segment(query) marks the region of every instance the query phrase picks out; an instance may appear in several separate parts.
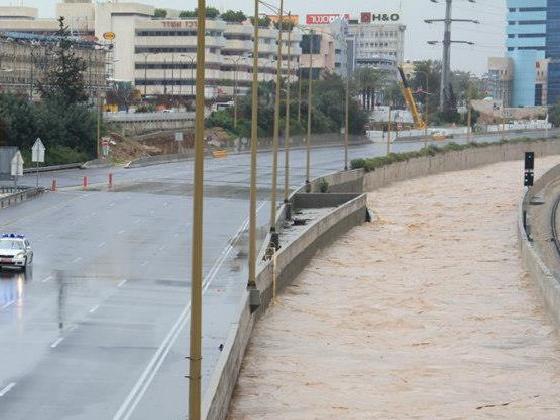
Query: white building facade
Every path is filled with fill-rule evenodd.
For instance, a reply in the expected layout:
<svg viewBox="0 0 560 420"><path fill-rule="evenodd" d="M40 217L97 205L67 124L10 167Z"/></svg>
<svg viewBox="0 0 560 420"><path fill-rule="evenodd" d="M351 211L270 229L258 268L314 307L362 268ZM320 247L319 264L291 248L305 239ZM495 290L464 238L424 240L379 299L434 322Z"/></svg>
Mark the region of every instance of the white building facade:
<svg viewBox="0 0 560 420"><path fill-rule="evenodd" d="M65 21L73 35L110 44L112 54L107 64L111 77L117 81L131 81L142 94L193 97L195 88L197 36L197 19L179 19L177 11L168 10L167 18L159 19L154 17L154 7L138 3L118 2L95 3L88 0L67 0L56 5L56 16L65 16ZM238 93L249 88L252 75L253 27L249 22L231 24L218 19L206 21L206 98L232 97L234 86L238 85ZM58 29L57 19L41 19L37 17L37 9L26 7L0 7L0 32L28 32L44 35L54 34ZM259 36L259 72L262 81L275 79L278 30L271 28L261 28ZM291 55L287 55L287 34L284 34L283 74L287 76L287 58L291 60L294 78L300 61L302 33L297 28L292 32Z"/></svg>

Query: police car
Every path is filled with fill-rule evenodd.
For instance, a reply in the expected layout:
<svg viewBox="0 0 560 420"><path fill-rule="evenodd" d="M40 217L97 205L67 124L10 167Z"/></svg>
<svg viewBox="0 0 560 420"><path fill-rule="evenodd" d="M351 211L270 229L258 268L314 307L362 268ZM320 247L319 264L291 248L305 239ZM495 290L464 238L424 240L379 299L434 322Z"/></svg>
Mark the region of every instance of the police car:
<svg viewBox="0 0 560 420"><path fill-rule="evenodd" d="M13 267L20 268L24 270L30 266L33 260L33 252L29 242L23 235L11 234L3 234L0 238L0 268L9 267Z"/></svg>

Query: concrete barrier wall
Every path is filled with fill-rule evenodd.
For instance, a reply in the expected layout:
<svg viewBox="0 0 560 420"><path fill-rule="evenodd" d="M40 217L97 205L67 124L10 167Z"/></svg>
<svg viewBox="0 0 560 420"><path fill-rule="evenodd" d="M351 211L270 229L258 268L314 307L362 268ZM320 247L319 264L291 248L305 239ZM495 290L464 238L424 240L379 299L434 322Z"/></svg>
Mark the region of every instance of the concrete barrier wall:
<svg viewBox="0 0 560 420"><path fill-rule="evenodd" d="M560 284L553 274L548 268L540 256L533 242L529 240L524 224L524 213L533 197L539 194L552 182L560 178L560 165L557 165L547 172L535 182L533 186L526 191L519 206L517 225L518 240L524 269L526 270L537 285L540 291L544 301L546 311L554 323L556 328L560 328Z"/></svg>
<svg viewBox="0 0 560 420"><path fill-rule="evenodd" d="M23 189L0 198L0 209L10 207L38 196L44 192L44 188L21 188Z"/></svg>
<svg viewBox="0 0 560 420"><path fill-rule="evenodd" d="M238 322L234 325L222 352L219 362L204 398L204 412L207 419L226 419L230 401L234 390L246 347L249 341L254 323L266 310L272 301L273 293L273 273L276 277L275 287L277 292L281 290L293 280L304 268L316 252L336 239L340 235L365 221L367 197L363 194L358 196L354 194L352 199L334 209L321 219L313 222L303 234L293 242L277 252L275 260L261 263L259 267L256 280L257 286L261 293L261 305L255 314L250 314L248 298L244 298L238 313Z"/></svg>
<svg viewBox="0 0 560 420"><path fill-rule="evenodd" d="M249 313L248 300L244 299L239 314L239 321L233 328L204 399L204 412L207 419L221 420L226 418L246 347L256 318L264 313L272 298L272 289L273 269L276 274L276 284L277 292L289 284L302 270L317 250L335 240L338 236L364 221L367 201L366 195L360 195L347 203L335 209L320 220L315 222L305 233L292 244L277 253L275 266L268 262L260 267L257 279L258 286L262 293L261 298L262 305L254 315ZM527 143L505 144L445 153L437 156L411 159L405 162L400 162L366 173L362 170L357 170L331 174L315 180L311 183L311 192L318 192L321 178L330 183L329 191L336 192L358 193L364 191L372 191L395 182L426 175L472 168L502 161L521 160L526 151L534 151L537 157L547 155L560 154L560 141L546 140ZM558 285L552 282L545 266L534 261L531 249L522 251L525 259L534 266L534 270L542 273L543 280L541 288L548 297L548 307L560 307L560 292ZM301 187L291 198L305 191L305 187ZM279 213L283 214L284 206Z"/></svg>

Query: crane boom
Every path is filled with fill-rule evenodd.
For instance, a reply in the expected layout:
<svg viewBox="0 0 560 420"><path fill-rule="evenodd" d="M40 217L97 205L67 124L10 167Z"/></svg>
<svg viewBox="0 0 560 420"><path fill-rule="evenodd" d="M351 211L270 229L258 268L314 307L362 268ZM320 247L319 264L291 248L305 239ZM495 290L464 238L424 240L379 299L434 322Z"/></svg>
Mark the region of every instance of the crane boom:
<svg viewBox="0 0 560 420"><path fill-rule="evenodd" d="M403 95L405 99L407 106L412 115L415 125L417 129L423 129L427 126L419 112L415 101L413 95L412 90L409 85L403 69L400 65L398 68L402 81L402 87Z"/></svg>

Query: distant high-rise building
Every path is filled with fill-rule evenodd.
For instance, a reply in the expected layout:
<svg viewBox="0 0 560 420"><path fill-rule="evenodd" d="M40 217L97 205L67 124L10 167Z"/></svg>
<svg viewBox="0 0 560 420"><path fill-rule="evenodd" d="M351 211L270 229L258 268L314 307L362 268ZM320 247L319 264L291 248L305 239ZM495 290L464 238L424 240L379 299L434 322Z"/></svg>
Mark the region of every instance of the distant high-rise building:
<svg viewBox="0 0 560 420"><path fill-rule="evenodd" d="M546 40L546 55L549 60L548 65L548 78L547 83L548 87L547 98L547 102L550 106L556 103L560 100L560 0L548 0L547 13L547 20L546 29L547 33Z"/></svg>
<svg viewBox="0 0 560 420"><path fill-rule="evenodd" d="M547 47L547 0L511 0L507 0L507 54L514 62L514 79L512 101L513 107L521 107L534 106L540 101L535 98L540 97L537 91L537 67L536 63L545 58ZM551 4L558 0L548 0Z"/></svg>

